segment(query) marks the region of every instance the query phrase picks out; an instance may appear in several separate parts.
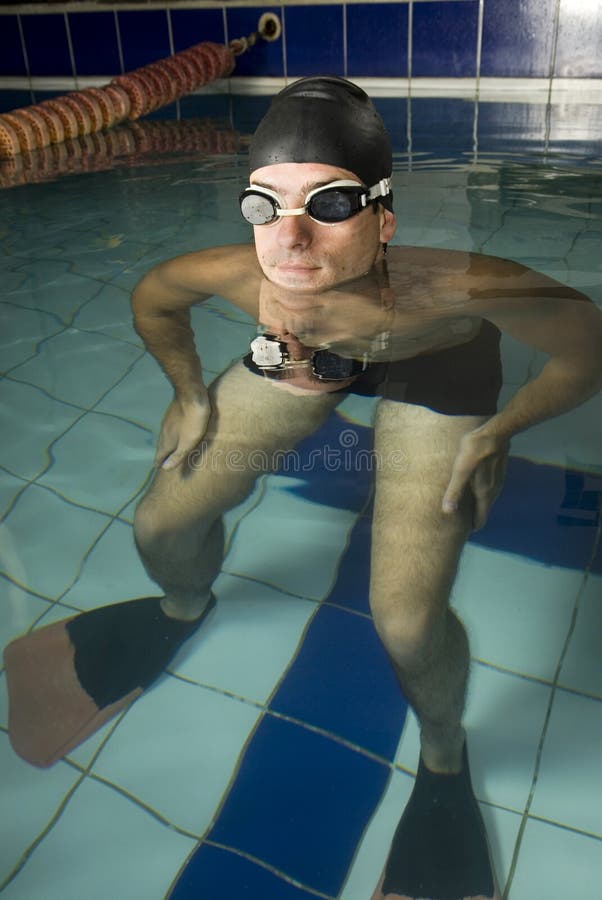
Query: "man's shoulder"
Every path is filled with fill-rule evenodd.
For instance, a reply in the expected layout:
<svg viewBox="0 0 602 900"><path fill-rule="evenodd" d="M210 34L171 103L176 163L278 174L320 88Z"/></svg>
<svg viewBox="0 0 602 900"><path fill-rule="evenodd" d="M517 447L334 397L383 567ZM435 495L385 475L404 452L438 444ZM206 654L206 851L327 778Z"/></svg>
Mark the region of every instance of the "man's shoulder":
<svg viewBox="0 0 602 900"><path fill-rule="evenodd" d="M212 247L197 250L171 259L162 264L162 268L175 280L201 292L216 293L225 293L245 285L245 283L259 279L261 272L253 244L237 244Z"/></svg>

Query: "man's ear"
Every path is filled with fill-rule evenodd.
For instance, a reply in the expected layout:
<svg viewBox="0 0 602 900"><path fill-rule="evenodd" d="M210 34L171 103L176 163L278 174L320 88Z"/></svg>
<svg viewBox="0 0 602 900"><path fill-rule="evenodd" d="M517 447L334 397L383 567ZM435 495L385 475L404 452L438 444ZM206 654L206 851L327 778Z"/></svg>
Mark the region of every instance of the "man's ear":
<svg viewBox="0 0 602 900"><path fill-rule="evenodd" d="M395 214L382 206L380 208L381 215L380 236L381 243L385 244L389 242L395 233L396 227L396 219Z"/></svg>

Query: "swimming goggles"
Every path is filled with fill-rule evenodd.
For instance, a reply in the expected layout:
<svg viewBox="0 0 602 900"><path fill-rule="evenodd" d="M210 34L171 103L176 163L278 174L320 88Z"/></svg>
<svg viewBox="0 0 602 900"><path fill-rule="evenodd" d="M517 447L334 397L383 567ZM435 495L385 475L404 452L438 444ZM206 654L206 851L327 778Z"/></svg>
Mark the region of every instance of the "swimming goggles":
<svg viewBox="0 0 602 900"><path fill-rule="evenodd" d="M281 217L307 214L313 220L321 224L332 225L345 221L360 212L370 204L389 194L391 189L391 179L384 178L371 188L367 188L355 181L347 180L339 180L314 189L307 194L304 207L286 209L279 194L272 190L258 185L252 185L244 190L239 197L240 208L244 219L252 225L270 225L276 223Z"/></svg>
<svg viewBox="0 0 602 900"><path fill-rule="evenodd" d="M322 381L340 381L358 375L367 368L367 362L365 358L361 361L355 359L342 357L326 349L314 350L307 359L295 360L291 359L286 342L279 340L277 336L268 332L251 341L251 351L249 355L254 366L269 376L273 373L289 369L301 367L309 367L315 377Z"/></svg>

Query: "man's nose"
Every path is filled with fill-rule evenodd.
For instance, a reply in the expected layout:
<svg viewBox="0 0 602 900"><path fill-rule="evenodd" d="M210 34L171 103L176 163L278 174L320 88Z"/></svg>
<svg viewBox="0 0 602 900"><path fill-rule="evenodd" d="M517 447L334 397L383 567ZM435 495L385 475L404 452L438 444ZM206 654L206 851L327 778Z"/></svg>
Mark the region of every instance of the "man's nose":
<svg viewBox="0 0 602 900"><path fill-rule="evenodd" d="M281 216L276 226L278 233L278 240L281 245L287 247L302 246L306 246L311 243L314 224L307 214L291 216Z"/></svg>

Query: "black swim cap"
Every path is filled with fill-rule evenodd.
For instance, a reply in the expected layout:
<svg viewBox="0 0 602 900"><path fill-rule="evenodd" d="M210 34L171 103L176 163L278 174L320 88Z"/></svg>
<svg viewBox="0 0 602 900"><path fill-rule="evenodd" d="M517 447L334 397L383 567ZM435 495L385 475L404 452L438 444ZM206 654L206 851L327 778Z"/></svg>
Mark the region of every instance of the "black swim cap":
<svg viewBox="0 0 602 900"><path fill-rule="evenodd" d="M250 145L250 173L264 166L287 162L328 164L347 170L358 176L368 188L391 176L392 170L392 151L390 139L382 119L367 94L355 84L337 76L313 76L298 80L275 96L268 111L258 126Z"/></svg>

